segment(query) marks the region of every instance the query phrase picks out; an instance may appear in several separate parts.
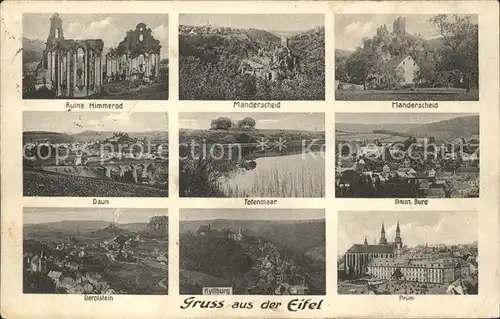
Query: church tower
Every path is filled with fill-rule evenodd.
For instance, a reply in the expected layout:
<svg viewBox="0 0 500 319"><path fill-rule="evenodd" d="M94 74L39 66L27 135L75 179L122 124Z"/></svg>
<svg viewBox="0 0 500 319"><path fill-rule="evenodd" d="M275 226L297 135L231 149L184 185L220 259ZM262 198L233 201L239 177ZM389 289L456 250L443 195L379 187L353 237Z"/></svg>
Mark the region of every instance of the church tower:
<svg viewBox="0 0 500 319"><path fill-rule="evenodd" d="M403 243L402 240L400 231L399 220L398 220L397 224L395 241L395 245L396 257L400 257L402 254Z"/></svg>
<svg viewBox="0 0 500 319"><path fill-rule="evenodd" d="M61 19L57 13L55 13L50 19L50 28L49 35L47 39L47 43L51 44L57 42L61 40L64 40L62 24L62 20Z"/></svg>
<svg viewBox="0 0 500 319"><path fill-rule="evenodd" d="M368 245L367 239L365 236L364 245Z"/></svg>
<svg viewBox="0 0 500 319"><path fill-rule="evenodd" d="M387 245L387 239L385 237L385 232L384 223L382 223L381 230L381 235L379 243L379 245Z"/></svg>

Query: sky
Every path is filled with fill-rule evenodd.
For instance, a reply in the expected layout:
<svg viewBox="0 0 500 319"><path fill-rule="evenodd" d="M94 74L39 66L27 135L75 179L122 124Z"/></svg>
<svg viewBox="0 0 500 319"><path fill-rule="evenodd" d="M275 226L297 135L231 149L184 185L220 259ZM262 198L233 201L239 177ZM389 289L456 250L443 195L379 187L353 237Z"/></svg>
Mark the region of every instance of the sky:
<svg viewBox="0 0 500 319"><path fill-rule="evenodd" d="M168 14L71 14L61 13L59 15L62 20L62 26L64 38L77 40L88 39L102 39L104 43L104 48L116 47L125 37L127 31L134 29L138 23L143 22L150 28L155 39L159 40L162 47L160 52L161 58L168 58ZM50 30L50 17L54 14L50 13L26 13L23 18L23 37L30 39L38 39L44 42L46 41Z"/></svg>
<svg viewBox="0 0 500 319"><path fill-rule="evenodd" d="M229 117L232 121L236 122L246 117L252 117L256 122L256 129L282 129L320 131L324 131L325 121L323 113L245 113L200 113L182 113L179 115L180 121L180 128L187 129L210 129L211 120L220 117Z"/></svg>
<svg viewBox="0 0 500 319"><path fill-rule="evenodd" d="M347 211L338 213L338 253L342 254L354 244L363 244L366 237L369 244L373 244L374 238L378 244L382 222L384 222L386 237L389 242L394 241L396 227L398 219L400 224L401 236L404 245L412 246L430 244L428 245L443 244L449 245L458 244L470 244L478 239L477 226L477 221L478 217L477 212L441 212L411 211L397 212L392 211L384 212L378 212L372 211L364 212Z"/></svg>
<svg viewBox="0 0 500 319"><path fill-rule="evenodd" d="M363 124L407 124L428 123L437 122L460 117L478 115L473 113L335 113L335 119L336 123Z"/></svg>
<svg viewBox="0 0 500 319"><path fill-rule="evenodd" d="M335 49L353 50L362 43L363 38L372 38L376 33L376 28L386 23L389 32L392 32L393 26L393 22L400 15L388 14L340 14L335 16ZM438 29L427 21L435 15L423 14L409 14L403 15L406 19L406 32L412 34L419 34L425 39L436 38L439 34ZM470 22L477 23L477 15L473 15Z"/></svg>
<svg viewBox="0 0 500 319"><path fill-rule="evenodd" d="M95 208L24 208L23 219L24 224L47 223L65 221L105 221L119 223L149 222L150 217L157 216L168 216L168 209L149 209L123 208L117 209Z"/></svg>
<svg viewBox="0 0 500 319"><path fill-rule="evenodd" d="M45 131L74 134L88 130L99 131L132 132L163 131L168 131L168 122L167 113L149 112L87 112L32 111L25 111L23 114L23 131Z"/></svg>
<svg viewBox="0 0 500 319"><path fill-rule="evenodd" d="M216 219L255 220L300 220L323 219L325 218L324 210L318 209L181 209L179 215L179 220L212 220Z"/></svg>
<svg viewBox="0 0 500 319"><path fill-rule="evenodd" d="M324 26L324 15L320 14L180 14L179 19L179 24L186 25L206 25L208 21L211 25L245 29L254 28L272 31L302 31L312 29L318 26Z"/></svg>

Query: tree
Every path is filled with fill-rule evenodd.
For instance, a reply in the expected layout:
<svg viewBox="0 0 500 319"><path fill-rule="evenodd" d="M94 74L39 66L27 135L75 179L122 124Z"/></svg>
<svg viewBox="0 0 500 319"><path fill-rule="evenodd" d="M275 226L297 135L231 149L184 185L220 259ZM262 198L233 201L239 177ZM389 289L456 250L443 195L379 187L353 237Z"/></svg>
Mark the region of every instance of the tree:
<svg viewBox="0 0 500 319"><path fill-rule="evenodd" d="M440 51L440 63L439 68L446 71L458 70L462 73L463 79L463 85L469 93L472 85L477 86L478 76L478 25L471 22L471 16L465 16L453 15L452 21L448 20L448 15L440 14L429 19L429 22L436 26L442 38L444 46Z"/></svg>
<svg viewBox="0 0 500 319"><path fill-rule="evenodd" d="M250 129L255 127L256 123L256 122L253 118L247 117L246 117L236 123L237 124L239 128Z"/></svg>
<svg viewBox="0 0 500 319"><path fill-rule="evenodd" d="M380 53L376 51L370 46L365 46L365 47L357 49L353 54L348 57L346 64L346 69L352 82L359 84L363 84L364 88L366 85L367 80L368 82L370 76L378 75L383 64L383 59Z"/></svg>
<svg viewBox="0 0 500 319"><path fill-rule="evenodd" d="M339 53L338 52L335 56L335 80L337 80L343 82L348 82L349 76L348 78L347 67L347 63L348 57L346 56L339 55Z"/></svg>
<svg viewBox="0 0 500 319"><path fill-rule="evenodd" d="M219 117L219 118L212 120L211 123L212 128L218 129L221 130L227 130L231 128L232 126L232 122L230 118L228 117Z"/></svg>
<svg viewBox="0 0 500 319"><path fill-rule="evenodd" d="M396 268L392 275L393 278L397 280L395 281L399 283L399 281L402 277L403 279L403 275L400 269L401 268Z"/></svg>

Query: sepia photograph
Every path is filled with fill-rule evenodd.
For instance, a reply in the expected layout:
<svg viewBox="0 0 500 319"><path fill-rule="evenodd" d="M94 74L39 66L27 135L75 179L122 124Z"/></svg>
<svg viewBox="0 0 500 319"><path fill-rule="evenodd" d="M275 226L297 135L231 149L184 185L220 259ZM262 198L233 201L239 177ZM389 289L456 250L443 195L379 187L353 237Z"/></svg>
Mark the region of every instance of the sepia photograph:
<svg viewBox="0 0 500 319"><path fill-rule="evenodd" d="M24 208L23 219L23 292L37 294L87 294L104 295L125 294L148 295L166 295L168 291L168 215L166 209L118 209L74 208Z"/></svg>
<svg viewBox="0 0 500 319"><path fill-rule="evenodd" d="M168 197L168 119L166 113L116 112L78 112L24 111L23 116L23 196L130 197Z"/></svg>
<svg viewBox="0 0 500 319"><path fill-rule="evenodd" d="M23 64L23 99L109 99L132 100L167 100L168 94L168 14L70 14L24 13L23 18L22 56Z"/></svg>
<svg viewBox="0 0 500 319"><path fill-rule="evenodd" d="M179 181L180 197L325 197L325 119L323 113L239 113L180 113L179 150L179 162L180 172Z"/></svg>
<svg viewBox="0 0 500 319"><path fill-rule="evenodd" d="M442 14L406 14L402 15L386 14L337 14L335 18L335 100L376 101L412 100L451 101L479 101L478 26L478 15Z"/></svg>
<svg viewBox="0 0 500 319"><path fill-rule="evenodd" d="M325 295L325 218L324 210L285 209L182 209L180 213L180 276L179 280L180 294L200 295Z"/></svg>
<svg viewBox="0 0 500 319"><path fill-rule="evenodd" d="M426 212L422 211L388 212L365 211L361 212L339 212L338 221L338 253L337 257L338 281L337 289L339 294L394 295L478 295L478 237L477 212Z"/></svg>
<svg viewBox="0 0 500 319"><path fill-rule="evenodd" d="M324 15L320 14L179 14L179 100L325 100L325 38Z"/></svg>
<svg viewBox="0 0 500 319"><path fill-rule="evenodd" d="M336 169L335 175L336 197L388 198L479 198L480 157L479 114L449 113L336 113L335 136L335 147ZM410 200L400 200L404 205Z"/></svg>

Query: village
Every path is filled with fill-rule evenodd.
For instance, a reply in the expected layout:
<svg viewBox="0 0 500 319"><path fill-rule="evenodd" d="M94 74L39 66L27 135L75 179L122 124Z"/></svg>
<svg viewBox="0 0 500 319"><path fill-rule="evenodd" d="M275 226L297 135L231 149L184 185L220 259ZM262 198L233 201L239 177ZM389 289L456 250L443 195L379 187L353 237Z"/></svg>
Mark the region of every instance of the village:
<svg viewBox="0 0 500 319"><path fill-rule="evenodd" d="M24 150L23 167L30 169L36 169L56 173L111 180L126 181L153 186L167 185L166 170L161 168L168 158L168 145L166 138L148 137L137 139L130 138L127 133L113 133L113 136L106 138L98 138L83 140L77 140L66 143L54 142L52 138L36 137L27 137L24 141Z"/></svg>
<svg viewBox="0 0 500 319"><path fill-rule="evenodd" d="M134 265L145 264L159 268L166 268L168 263L167 253L156 248L149 252L138 248L139 244L146 241L137 233L136 235L127 237L119 235L112 238L88 241L78 240L73 237L37 242L31 241L25 242L25 247L41 245L42 249L37 252L30 249L25 249L23 259L25 279L36 277L46 276L45 281L41 280L31 281L33 287L27 288L35 292L81 294L122 294L127 293L128 288L117 280L108 280L102 275L107 268L116 267L116 264L129 264ZM115 228L117 226L109 225L108 230ZM53 282L47 281L48 277Z"/></svg>
<svg viewBox="0 0 500 319"><path fill-rule="evenodd" d="M479 136L472 136L467 139L462 138L439 145L432 140L422 139L412 141L413 146L398 142L371 140L356 140L357 147L352 145L352 141L337 140L339 152L336 157L336 194L340 197L397 197L456 198L479 197Z"/></svg>
<svg viewBox="0 0 500 319"><path fill-rule="evenodd" d="M412 247L404 247L402 255L404 262L385 263L376 261L368 262L365 275L347 278L345 274L345 265L343 257L338 260L338 268L339 276L338 291L342 294L395 294L406 295L429 294L450 294L454 295L477 294L478 288L478 252L476 243L469 244L448 245L440 244L434 245L422 244Z"/></svg>
<svg viewBox="0 0 500 319"><path fill-rule="evenodd" d="M209 224L200 226L195 235L216 238L228 238L237 242L241 247L243 252L252 259L252 264L251 268L245 275L245 282L247 282L246 293L249 294L274 295L306 295L311 294L310 287L306 284L310 279L303 268L298 265L291 258L280 253L280 249L274 244L262 238L257 238L245 235L243 229L240 227L236 233L227 228L223 228L219 230L215 229Z"/></svg>
<svg viewBox="0 0 500 319"><path fill-rule="evenodd" d="M348 248L338 255L338 292L342 294L396 294L403 295L426 294L450 294L461 295L478 293L478 247L474 222L468 221L476 214L469 212L431 212L424 214L420 212L402 214L394 213L384 213L362 212L353 218L359 218L359 224L366 222L366 218L371 215L372 220L367 229L359 229L351 222L344 226L350 239L341 245ZM379 240L371 233L377 223L381 223ZM456 235L453 240L448 239L446 244L435 236L446 236L451 238ZM451 222L449 218L461 218L456 222ZM373 235L373 244L367 241ZM364 237L364 243L356 241ZM388 219L394 221L389 224L385 223ZM432 244L428 243L428 238L432 238ZM405 235L408 242L403 241ZM340 220L345 218L341 215ZM415 236L419 237L416 241Z"/></svg>

